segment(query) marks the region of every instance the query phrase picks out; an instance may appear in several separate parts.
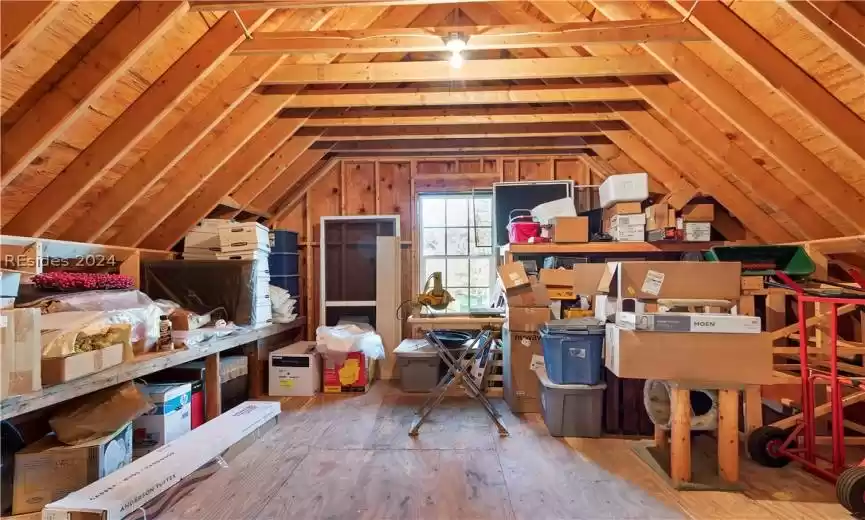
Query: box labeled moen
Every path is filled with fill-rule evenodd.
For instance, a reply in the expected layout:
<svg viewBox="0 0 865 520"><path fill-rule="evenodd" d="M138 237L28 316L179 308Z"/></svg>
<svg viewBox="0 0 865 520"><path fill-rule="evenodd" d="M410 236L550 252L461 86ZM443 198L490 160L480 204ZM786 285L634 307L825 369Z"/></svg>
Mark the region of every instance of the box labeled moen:
<svg viewBox="0 0 865 520"><path fill-rule="evenodd" d="M676 313L647 313L617 312L616 317L616 325L625 330L671 332L720 333L746 333L755 334L761 332L761 321L759 317L743 316L724 314Z"/></svg>

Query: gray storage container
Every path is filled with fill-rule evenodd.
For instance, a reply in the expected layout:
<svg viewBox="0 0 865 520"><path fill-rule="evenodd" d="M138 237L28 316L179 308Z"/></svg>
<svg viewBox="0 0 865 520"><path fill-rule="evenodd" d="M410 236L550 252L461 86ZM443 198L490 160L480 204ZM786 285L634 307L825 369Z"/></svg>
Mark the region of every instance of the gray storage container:
<svg viewBox="0 0 865 520"><path fill-rule="evenodd" d="M561 385L553 383L549 378L544 368L538 368L536 372L540 385L542 413L550 434L555 437L600 437L602 433L602 418L604 390L607 384L589 385Z"/></svg>
<svg viewBox="0 0 865 520"><path fill-rule="evenodd" d="M442 375L442 362L435 348L425 339L404 339L394 351L400 376L401 389L406 392L430 392L439 382Z"/></svg>

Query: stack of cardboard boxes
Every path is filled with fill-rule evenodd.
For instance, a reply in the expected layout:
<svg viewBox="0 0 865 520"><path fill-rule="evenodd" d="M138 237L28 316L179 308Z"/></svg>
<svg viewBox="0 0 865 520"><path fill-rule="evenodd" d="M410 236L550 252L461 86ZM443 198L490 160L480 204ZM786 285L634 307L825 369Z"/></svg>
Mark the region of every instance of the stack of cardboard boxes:
<svg viewBox="0 0 865 520"><path fill-rule="evenodd" d="M648 206L645 210L646 225L648 241L653 242L668 240L681 240L689 242L707 242L711 240L711 224L714 219L714 203L695 203L685 204L677 216L676 208L670 200L665 198L658 203Z"/></svg>
<svg viewBox="0 0 865 520"><path fill-rule="evenodd" d="M612 205L604 210L604 228L612 237L614 241L627 242L644 242L646 234L646 217L643 212L641 202L620 202Z"/></svg>

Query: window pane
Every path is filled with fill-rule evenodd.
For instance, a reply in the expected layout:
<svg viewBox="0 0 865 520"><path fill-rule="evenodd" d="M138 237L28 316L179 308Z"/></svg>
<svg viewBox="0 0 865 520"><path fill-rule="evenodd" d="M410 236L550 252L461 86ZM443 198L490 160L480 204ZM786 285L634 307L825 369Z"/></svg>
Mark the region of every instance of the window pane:
<svg viewBox="0 0 865 520"><path fill-rule="evenodd" d="M468 233L468 228L454 228L456 229L447 228L447 249L446 254L450 256L465 256L469 254Z"/></svg>
<svg viewBox="0 0 865 520"><path fill-rule="evenodd" d="M447 225L449 227L459 226L464 227L468 227L468 199L464 197L457 198L448 198L446 203Z"/></svg>
<svg viewBox="0 0 865 520"><path fill-rule="evenodd" d="M473 256L488 256L492 254L492 232L491 228L470 228L469 250L469 254Z"/></svg>
<svg viewBox="0 0 865 520"><path fill-rule="evenodd" d="M443 227L447 224L445 220L446 206L445 199L434 197L426 197L421 199L422 222L424 227Z"/></svg>
<svg viewBox="0 0 865 520"><path fill-rule="evenodd" d="M490 283L491 258L472 258L470 264L471 273L470 271L470 287L488 287Z"/></svg>
<svg viewBox="0 0 865 520"><path fill-rule="evenodd" d="M446 285L449 287L469 287L469 263L468 259L463 259L447 258L447 280Z"/></svg>
<svg viewBox="0 0 865 520"><path fill-rule="evenodd" d="M470 206L471 212L470 216L472 225L485 226L492 226L492 202L490 197L475 197Z"/></svg>
<svg viewBox="0 0 865 520"><path fill-rule="evenodd" d="M490 305L490 296L488 288L478 289L474 288L469 290L469 297L470 307L473 309L479 309L488 308Z"/></svg>
<svg viewBox="0 0 865 520"><path fill-rule="evenodd" d="M447 285L446 272L446 261L442 258L436 258L432 259L424 259L423 273L424 277L421 284L425 284L427 280L432 274L432 273L437 271L442 273L443 277L443 283Z"/></svg>
<svg viewBox="0 0 865 520"><path fill-rule="evenodd" d="M435 228L431 229L425 228L423 231L423 255L446 255L445 238L445 228Z"/></svg>
<svg viewBox="0 0 865 520"><path fill-rule="evenodd" d="M454 301L448 306L447 310L454 312L470 312L469 294L468 289L449 289L450 294L454 297Z"/></svg>

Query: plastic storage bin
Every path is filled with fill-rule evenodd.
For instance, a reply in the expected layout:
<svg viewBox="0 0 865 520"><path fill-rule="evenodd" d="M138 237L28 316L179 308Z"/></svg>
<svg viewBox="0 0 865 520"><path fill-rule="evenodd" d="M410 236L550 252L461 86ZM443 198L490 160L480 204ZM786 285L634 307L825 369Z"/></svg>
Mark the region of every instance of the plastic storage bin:
<svg viewBox="0 0 865 520"><path fill-rule="evenodd" d="M430 392L439 382L443 374L442 366L445 366L434 347L425 339L404 339L394 351L400 375L400 384L403 391L408 392Z"/></svg>
<svg viewBox="0 0 865 520"><path fill-rule="evenodd" d="M300 279L299 275L295 275L291 276L270 276L270 284L287 290L292 297L298 297L299 293Z"/></svg>
<svg viewBox="0 0 865 520"><path fill-rule="evenodd" d="M298 249L298 232L279 229L270 230L270 243L272 252L277 252L296 253Z"/></svg>
<svg viewBox="0 0 865 520"><path fill-rule="evenodd" d="M588 385L561 385L552 383L543 367L536 371L540 385L541 405L543 418L551 436L558 437L600 437L602 433L602 415L604 404L603 398L606 384Z"/></svg>
<svg viewBox="0 0 865 520"><path fill-rule="evenodd" d="M605 332L604 324L595 318L574 318L576 319L558 320L550 322L541 329L540 335L545 364L548 376L554 384L572 384L593 385L598 383L601 377L602 355Z"/></svg>
<svg viewBox="0 0 865 520"><path fill-rule="evenodd" d="M648 177L646 173L635 173L631 174L611 175L602 183L599 189L599 200L602 207L607 208L615 203L624 202L642 202L648 198Z"/></svg>
<svg viewBox="0 0 865 520"><path fill-rule="evenodd" d="M277 253L271 252L268 259L270 274L272 276L288 276L297 275L299 272L299 253Z"/></svg>

